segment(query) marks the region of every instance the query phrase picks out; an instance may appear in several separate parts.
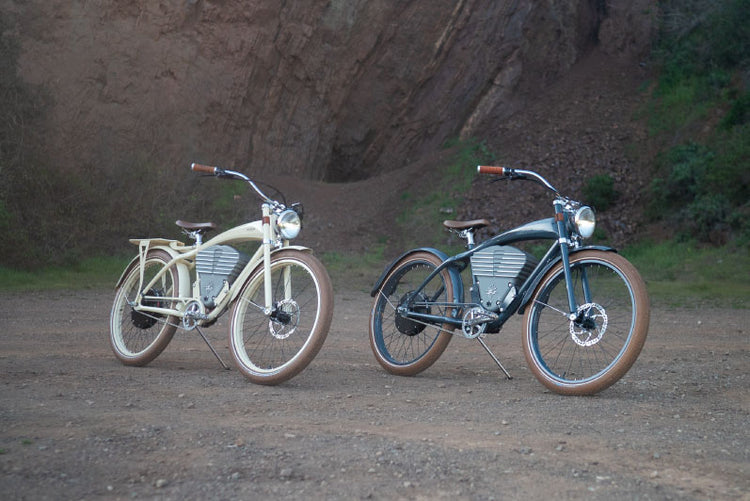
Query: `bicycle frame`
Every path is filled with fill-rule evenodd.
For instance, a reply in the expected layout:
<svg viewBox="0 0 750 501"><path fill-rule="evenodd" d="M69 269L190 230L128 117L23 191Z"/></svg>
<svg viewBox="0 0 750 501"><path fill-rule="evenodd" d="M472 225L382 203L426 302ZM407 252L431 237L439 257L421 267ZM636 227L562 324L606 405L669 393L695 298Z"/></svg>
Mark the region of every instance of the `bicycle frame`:
<svg viewBox="0 0 750 501"><path fill-rule="evenodd" d="M200 320L210 323L217 319L236 298L241 288L252 272L262 263L264 275L264 293L265 303L262 307L265 314L269 315L273 310L270 261L273 253L281 249L311 250L301 246L291 246L287 240L282 241L281 246L274 246L271 227L272 221L276 216L268 203L262 203L262 220L250 222L230 229L217 235L204 243L188 246L177 240L157 239L131 239L130 242L139 245L139 254L133 261L139 261L141 275L139 288L140 292L133 305L136 311L179 317L184 317L189 303L200 300L200 279L197 275L193 283L190 272L195 268L195 258L200 251L217 245L257 241L261 243L231 286L226 284L216 299L216 306ZM173 257L149 282L145 283L143 275L146 255L151 249L161 249ZM144 294L163 278L170 269L176 269L180 288L176 297L151 296ZM144 305L147 300L160 301L168 301L176 303L175 309ZM284 278L285 298L291 297L291 284L288 269ZM125 272L118 282L118 287L125 276Z"/></svg>
<svg viewBox="0 0 750 501"><path fill-rule="evenodd" d="M464 323L460 313L464 307L479 305L463 302L464 290L460 274L469 264L469 260L474 253L493 245L509 245L518 242L536 240L553 240L552 244L524 283L520 287L515 297L508 306L493 323L500 326L516 312L522 313L538 283L553 266L562 260L570 310L566 314L571 321L578 316L578 302L575 297L570 271L569 258L571 254L582 250L593 249L615 252L613 248L598 246L581 246L576 244L571 248L563 209L564 201L559 199L554 202L556 216L528 223L495 236L477 245L469 244L469 249L450 258L435 249L424 248L419 250L431 252L441 258L442 264L433 270L415 291L413 297L417 297L430 281L445 269L449 272L454 288L454 299L452 303L439 303L440 306L453 308L452 316L435 315L416 311L419 306L435 305L438 303L413 301L399 309L399 314L406 318L433 325L438 324L447 324L459 327ZM590 302L592 298L584 275L583 280L584 300L582 304ZM391 266L387 268L373 289L373 295L380 289ZM394 261L396 262L413 251L409 251Z"/></svg>

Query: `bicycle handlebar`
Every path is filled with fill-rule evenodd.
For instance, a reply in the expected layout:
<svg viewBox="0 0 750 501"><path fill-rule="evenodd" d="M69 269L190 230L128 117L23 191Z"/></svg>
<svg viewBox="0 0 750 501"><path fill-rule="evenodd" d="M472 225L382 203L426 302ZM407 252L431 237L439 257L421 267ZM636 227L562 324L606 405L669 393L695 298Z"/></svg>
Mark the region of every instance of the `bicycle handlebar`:
<svg viewBox="0 0 750 501"><path fill-rule="evenodd" d="M477 172L481 174L490 174L502 176L506 175L506 168L497 166L489 166L477 165Z"/></svg>
<svg viewBox="0 0 750 501"><path fill-rule="evenodd" d="M275 206L280 205L284 205L278 202L273 200L260 190L258 186L247 176L240 172L224 169L217 166L212 166L196 163L191 163L191 170L195 172L200 172L212 175L221 178L238 179L247 182L262 200Z"/></svg>
<svg viewBox="0 0 750 501"><path fill-rule="evenodd" d="M485 174L497 175L502 177L506 177L511 180L520 179L536 181L555 193L556 195L560 195L556 188L555 188L544 178L539 174L533 171L495 166L486 166L478 165L477 168L478 173Z"/></svg>
<svg viewBox="0 0 750 501"><path fill-rule="evenodd" d="M197 163L192 163L191 166L191 170L195 172L201 172L209 174L215 175L218 167L205 165Z"/></svg>

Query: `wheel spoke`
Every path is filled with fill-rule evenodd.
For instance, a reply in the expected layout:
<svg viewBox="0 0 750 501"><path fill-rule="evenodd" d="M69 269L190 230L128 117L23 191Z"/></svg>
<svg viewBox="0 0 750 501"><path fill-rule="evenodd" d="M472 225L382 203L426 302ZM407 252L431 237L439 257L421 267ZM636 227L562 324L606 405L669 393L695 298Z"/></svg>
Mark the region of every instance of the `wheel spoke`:
<svg viewBox="0 0 750 501"><path fill-rule="evenodd" d="M110 342L116 356L124 363L131 365L144 365L160 354L169 342L179 324L174 317L135 309L136 299L140 294L141 275L138 261L126 271L124 280L116 293L110 320ZM157 286L145 292L143 304L147 306L157 305L166 308L172 308L174 303L173 299L177 286L177 275L172 268L160 277ZM144 262L143 278L145 283L150 282L164 267L171 258L165 252L156 250L149 252Z"/></svg>
<svg viewBox="0 0 750 501"><path fill-rule="evenodd" d="M434 255L427 253L416 253L398 265L389 274L375 297L370 323L370 335L371 347L382 366L391 372L404 375L415 374L428 367L433 363L446 347L450 339L453 326L448 324L436 324L411 315L401 315L404 311L427 315L446 316L451 304L452 290L447 272L439 273L425 285L425 280L441 262Z"/></svg>
<svg viewBox="0 0 750 501"><path fill-rule="evenodd" d="M327 334L332 314L330 283L322 265L312 255L291 251L282 251L271 260L271 286L273 311L271 315L265 315L265 296L264 275L262 268L250 277L243 287L232 311L230 330L230 342L236 363L243 373L254 382L265 384L277 384L291 378L306 367L320 348Z"/></svg>
<svg viewBox="0 0 750 501"><path fill-rule="evenodd" d="M561 305L567 304L566 281L560 264L542 279L526 315L524 326L524 348L533 370L542 383L560 393L583 394L595 392L613 383L629 369L640 351L647 332L648 322L648 308L645 286L637 273L627 261L614 254L597 251L584 251L571 260L571 281L574 287L573 293L580 305L577 318L570 320ZM645 315L639 323L636 314Z"/></svg>

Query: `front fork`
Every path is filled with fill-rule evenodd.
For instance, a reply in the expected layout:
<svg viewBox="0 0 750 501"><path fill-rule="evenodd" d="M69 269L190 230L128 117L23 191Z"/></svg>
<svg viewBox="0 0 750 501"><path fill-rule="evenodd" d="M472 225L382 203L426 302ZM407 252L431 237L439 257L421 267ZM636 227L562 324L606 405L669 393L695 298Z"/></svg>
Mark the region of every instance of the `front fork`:
<svg viewBox="0 0 750 501"><path fill-rule="evenodd" d="M271 225L271 207L264 203L262 206L262 227L263 239L262 243L263 249L264 275L264 296L265 301L264 308L264 313L269 316L273 310L273 304L271 266L271 248L272 244Z"/></svg>
<svg viewBox="0 0 750 501"><path fill-rule="evenodd" d="M569 258L570 254L569 248L570 244L567 227L566 215L563 209L563 202L559 200L554 203L555 209L555 219L557 226L559 238L558 241L560 248L569 306L569 320L575 320L578 316L578 304L576 299ZM591 302L591 292L584 267L581 272L581 279L585 305Z"/></svg>
<svg viewBox="0 0 750 501"><path fill-rule="evenodd" d="M276 306L273 302L272 277L271 270L271 252L274 241L271 226L272 208L267 204L263 204L262 209L262 227L263 239L262 244L263 248L264 282L264 314L269 316L274 313ZM291 281L291 267L284 267L283 274L284 300L290 300L292 296ZM285 245L289 242L285 241Z"/></svg>

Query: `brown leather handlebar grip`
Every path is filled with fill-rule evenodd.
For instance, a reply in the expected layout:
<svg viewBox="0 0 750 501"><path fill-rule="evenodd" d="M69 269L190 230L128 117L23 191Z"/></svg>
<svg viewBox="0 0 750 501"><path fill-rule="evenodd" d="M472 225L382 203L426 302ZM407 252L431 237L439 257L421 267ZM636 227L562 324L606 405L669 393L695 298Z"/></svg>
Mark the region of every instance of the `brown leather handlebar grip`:
<svg viewBox="0 0 750 501"><path fill-rule="evenodd" d="M192 163L191 166L191 170L195 172L202 172L210 174L215 174L217 168L213 166L209 166L197 163Z"/></svg>
<svg viewBox="0 0 750 501"><path fill-rule="evenodd" d="M480 165L476 167L479 174L491 174L501 176L505 175L505 168L496 166L484 166Z"/></svg>

